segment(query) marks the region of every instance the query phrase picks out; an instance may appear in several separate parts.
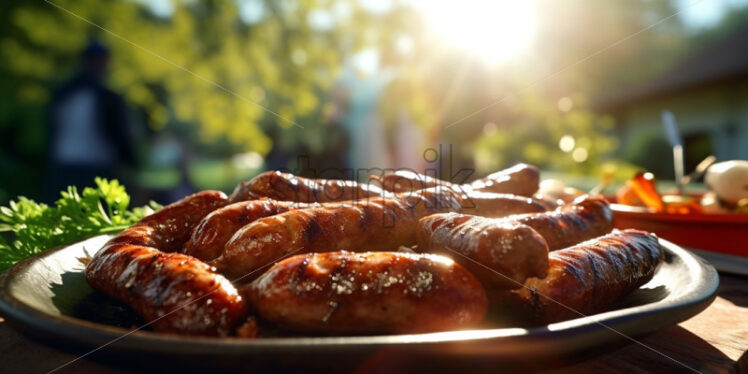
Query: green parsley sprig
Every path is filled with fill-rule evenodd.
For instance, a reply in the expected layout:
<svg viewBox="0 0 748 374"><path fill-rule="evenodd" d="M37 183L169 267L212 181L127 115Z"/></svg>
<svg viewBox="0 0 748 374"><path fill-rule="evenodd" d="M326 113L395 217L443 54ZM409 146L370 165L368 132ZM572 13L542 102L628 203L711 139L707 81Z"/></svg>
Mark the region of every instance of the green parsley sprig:
<svg viewBox="0 0 748 374"><path fill-rule="evenodd" d="M102 234L116 233L123 230L153 211L162 207L152 201L149 206L135 208L129 211L130 197L119 181L95 178L96 188L86 187L80 194L74 185L61 192L62 197L51 206L20 196L17 201L11 201L8 206L0 206L0 272L5 270L17 262L57 246Z"/></svg>

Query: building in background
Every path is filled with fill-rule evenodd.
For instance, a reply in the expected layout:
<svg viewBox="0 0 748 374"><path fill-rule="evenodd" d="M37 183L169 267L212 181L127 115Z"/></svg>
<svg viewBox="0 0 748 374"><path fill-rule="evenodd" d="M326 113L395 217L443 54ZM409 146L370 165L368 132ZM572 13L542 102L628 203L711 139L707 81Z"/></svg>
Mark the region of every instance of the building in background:
<svg viewBox="0 0 748 374"><path fill-rule="evenodd" d="M725 38L707 46L683 60L668 72L642 85L599 102L596 106L597 111L613 115L616 119L622 143L622 156L637 164L644 166L659 175L672 176L672 156L661 123L661 112L668 109L675 114L684 139L686 156L686 167L689 171L702 159L712 153L720 160L737 159L748 159L748 27L744 27Z"/></svg>

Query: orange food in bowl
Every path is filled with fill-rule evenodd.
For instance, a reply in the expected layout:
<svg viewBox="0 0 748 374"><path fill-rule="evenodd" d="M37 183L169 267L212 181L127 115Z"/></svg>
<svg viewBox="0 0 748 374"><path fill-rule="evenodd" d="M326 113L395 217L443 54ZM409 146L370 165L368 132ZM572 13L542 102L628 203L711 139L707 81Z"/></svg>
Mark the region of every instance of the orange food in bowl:
<svg viewBox="0 0 748 374"><path fill-rule="evenodd" d="M624 186L620 188L617 194L617 199L620 204L635 206L643 206L651 208L658 212L665 212L665 205L656 189L654 174L648 173L637 173L632 179L628 180Z"/></svg>

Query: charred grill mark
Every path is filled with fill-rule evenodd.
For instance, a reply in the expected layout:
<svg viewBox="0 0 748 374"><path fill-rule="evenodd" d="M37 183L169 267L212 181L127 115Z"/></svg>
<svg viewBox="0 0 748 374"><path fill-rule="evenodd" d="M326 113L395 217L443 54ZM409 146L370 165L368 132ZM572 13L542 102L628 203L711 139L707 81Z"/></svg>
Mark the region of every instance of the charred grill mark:
<svg viewBox="0 0 748 374"><path fill-rule="evenodd" d="M148 271L145 269L149 269L155 262L160 260L164 255L163 253L158 253L153 256L147 260L147 262L143 264L143 271Z"/></svg>
<svg viewBox="0 0 748 374"><path fill-rule="evenodd" d="M591 271L592 277L592 297L595 297L598 289L601 282L600 274L598 272L597 266L597 262L593 253L591 253L585 256L589 263L589 267Z"/></svg>
<svg viewBox="0 0 748 374"><path fill-rule="evenodd" d="M633 264L631 260L625 251L620 251L616 253L609 253L605 258L608 265L612 267L615 273L619 274L619 278L624 279L628 278L632 275L630 274L627 275L627 266L638 268L638 264ZM611 243L614 245L621 245L624 249L628 247L626 243L620 241L617 243ZM600 248L601 255L604 254L603 249L604 248ZM631 263L631 265L627 265Z"/></svg>
<svg viewBox="0 0 748 374"><path fill-rule="evenodd" d="M586 284L584 277L584 271L580 263L579 258L585 255L581 254L580 255L566 256L561 258L561 263L564 264L564 268L573 278L577 280L582 284Z"/></svg>
<svg viewBox="0 0 748 374"><path fill-rule="evenodd" d="M374 218L373 214L372 209L369 204L360 207L361 212L359 216L358 225L361 230L364 231L374 222Z"/></svg>
<svg viewBox="0 0 748 374"><path fill-rule="evenodd" d="M381 211L382 217L382 226L386 228L394 227L397 223L398 218L397 209L386 205L383 205L379 211ZM414 215L414 212L410 212L411 215ZM400 217L404 220L407 219L404 217Z"/></svg>
<svg viewBox="0 0 748 374"><path fill-rule="evenodd" d="M624 255L624 260L628 263L632 263L632 267L633 269L632 274L642 274L645 272L640 268L641 261L637 261L636 257L640 257L642 260L650 256L645 256L643 252L648 252L635 243L627 242L623 242L620 244L626 246L630 249Z"/></svg>
<svg viewBox="0 0 748 374"><path fill-rule="evenodd" d="M309 243L315 238L323 233L323 229L321 228L319 224L317 215L314 215L308 220L308 224L304 228L304 233L305 243Z"/></svg>

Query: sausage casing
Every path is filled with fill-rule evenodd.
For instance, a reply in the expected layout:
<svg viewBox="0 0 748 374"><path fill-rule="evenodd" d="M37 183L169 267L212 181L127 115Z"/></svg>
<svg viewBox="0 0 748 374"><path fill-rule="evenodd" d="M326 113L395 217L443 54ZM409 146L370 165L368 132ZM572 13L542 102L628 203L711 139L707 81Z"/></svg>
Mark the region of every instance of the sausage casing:
<svg viewBox="0 0 748 374"><path fill-rule="evenodd" d="M225 204L226 196L218 191L205 191L187 197L145 218L108 242L91 260L86 268L86 280L93 288L126 304L152 324L155 331L193 335L227 336L233 333L237 326L246 321L248 310L246 302L228 280L213 271L210 266L190 256L178 253L166 253L160 250L175 251L183 244L190 231L204 216L217 207Z"/></svg>
<svg viewBox="0 0 748 374"><path fill-rule="evenodd" d="M138 245L153 247L165 252L172 252L179 251L188 239L194 227L210 212L227 204L227 199L225 193L218 191L202 191L186 197L179 201L169 205L154 213L147 216L109 241L106 245L116 243Z"/></svg>
<svg viewBox="0 0 748 374"><path fill-rule="evenodd" d="M547 205L535 199L528 197L511 194L496 193L473 191L467 190L461 197L462 204L461 213L492 218L498 218L516 214L546 212L548 209Z"/></svg>
<svg viewBox="0 0 748 374"><path fill-rule="evenodd" d="M263 197L283 201L310 202L327 202L352 200L385 196L390 194L373 185L353 181L326 179L313 179L300 177L287 173L276 171L268 171L238 185L229 198L231 202L259 199Z"/></svg>
<svg viewBox="0 0 748 374"><path fill-rule="evenodd" d="M535 214L527 214L507 217L506 219L521 223L529 226L536 230L546 241L550 250L557 250L609 233L613 228L613 215L608 203L600 198L588 198L574 204L565 205L553 211Z"/></svg>
<svg viewBox="0 0 748 374"><path fill-rule="evenodd" d="M429 176L408 170L395 170L397 171L385 173L382 175L371 175L370 177L378 181L384 190L398 193L411 192L434 187L443 186L450 188L455 189L456 185L452 183Z"/></svg>
<svg viewBox="0 0 748 374"><path fill-rule="evenodd" d="M241 291L247 294L260 317L288 329L307 332L346 334L367 333L408 333L453 330L473 326L483 318L487 307L486 294L478 280L464 268L447 258L434 255L424 255L396 252L377 252L355 253L343 251L292 256L278 263Z"/></svg>
<svg viewBox="0 0 748 374"><path fill-rule="evenodd" d="M480 279L487 288L496 289L512 289L520 287L528 277L545 277L548 261L548 249L544 239L536 232L528 226L514 222L454 213L445 214L436 214L423 218L419 221L417 231L418 251L445 254L461 263Z"/></svg>
<svg viewBox="0 0 748 374"><path fill-rule="evenodd" d="M243 227L226 244L221 256L210 262L222 273L232 278L245 277L251 278L248 274L281 258L285 255L312 252L386 250L415 244L417 220L433 212L460 210L460 202L456 194L447 191L429 189L416 192L409 196L372 199L357 202L332 204L314 208L299 209L259 219Z"/></svg>
<svg viewBox="0 0 748 374"><path fill-rule="evenodd" d="M515 194L523 196L531 196L539 189L540 175L538 168L532 165L521 163L509 168L491 174L484 178L476 180L470 184L470 188L476 191L485 192L504 193Z"/></svg>
<svg viewBox="0 0 748 374"><path fill-rule="evenodd" d="M529 197L510 193L499 193L474 190L471 185L459 185L410 171L399 170L379 176L373 175L371 177L379 181L383 189L397 193L406 193L434 187L448 188L460 195L463 202L461 212L467 214L496 218L516 214L542 212L549 210L547 204Z"/></svg>
<svg viewBox="0 0 748 374"><path fill-rule="evenodd" d="M523 288L511 292L518 301L523 312L539 322L547 323L579 317L603 311L613 305L618 299L651 280L657 267L664 258L664 253L656 236L642 231L634 230L622 230L571 247L550 253L548 275L542 279L534 278L528 279Z"/></svg>
<svg viewBox="0 0 748 374"><path fill-rule="evenodd" d="M399 170L381 175L372 175L371 177L379 182L384 190L399 193L440 186L449 188L459 193L464 193L468 191L487 192L531 196L539 189L540 175L539 170L534 166L522 163L491 174L468 184L457 184L407 170Z"/></svg>
<svg viewBox="0 0 748 374"><path fill-rule="evenodd" d="M223 250L225 245L236 232L244 226L261 218L270 216L291 210L310 207L310 204L287 201L279 201L264 199L258 200L242 201L222 207L208 214L193 230L190 238L184 246L183 253L190 255L205 261L211 260L219 256Z"/></svg>
<svg viewBox="0 0 748 374"><path fill-rule="evenodd" d="M231 335L238 326L246 320L248 311L246 303L231 283L222 276L213 272L210 266L192 257L178 253L163 253L152 247L122 244L116 244L106 248L95 257L87 267L86 279L92 287L128 305L147 321L152 323L155 331L190 335L225 336Z"/></svg>

